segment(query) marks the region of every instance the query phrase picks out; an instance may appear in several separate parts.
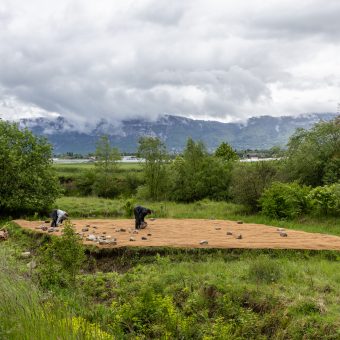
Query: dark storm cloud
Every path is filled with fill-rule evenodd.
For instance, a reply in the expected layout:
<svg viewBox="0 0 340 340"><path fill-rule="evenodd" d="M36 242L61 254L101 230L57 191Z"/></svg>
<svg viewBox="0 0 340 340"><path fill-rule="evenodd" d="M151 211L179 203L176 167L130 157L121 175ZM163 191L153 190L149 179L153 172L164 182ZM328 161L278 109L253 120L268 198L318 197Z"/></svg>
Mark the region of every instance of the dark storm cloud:
<svg viewBox="0 0 340 340"><path fill-rule="evenodd" d="M216 1L166 1L162 0L120 1L71 1L61 0L57 2L38 0L27 1L12 0L0 5L0 115L7 117L58 114L64 115L76 121L86 123L102 118L116 121L138 117L153 119L165 113L224 120L242 120L252 115L273 114L296 114L314 107L319 110L332 110L339 98L340 66L339 58L340 4L336 1L242 1L236 2Z"/></svg>

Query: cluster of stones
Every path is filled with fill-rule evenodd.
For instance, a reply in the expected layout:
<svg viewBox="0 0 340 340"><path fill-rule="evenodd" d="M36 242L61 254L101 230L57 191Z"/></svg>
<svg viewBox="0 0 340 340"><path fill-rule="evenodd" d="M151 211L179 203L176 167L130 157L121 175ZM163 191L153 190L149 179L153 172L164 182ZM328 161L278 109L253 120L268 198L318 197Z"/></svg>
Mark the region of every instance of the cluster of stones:
<svg viewBox="0 0 340 340"><path fill-rule="evenodd" d="M50 233L57 232L59 232L59 228L53 227L48 227L45 225L41 225L35 228L36 229L40 229L38 230L46 231Z"/></svg>

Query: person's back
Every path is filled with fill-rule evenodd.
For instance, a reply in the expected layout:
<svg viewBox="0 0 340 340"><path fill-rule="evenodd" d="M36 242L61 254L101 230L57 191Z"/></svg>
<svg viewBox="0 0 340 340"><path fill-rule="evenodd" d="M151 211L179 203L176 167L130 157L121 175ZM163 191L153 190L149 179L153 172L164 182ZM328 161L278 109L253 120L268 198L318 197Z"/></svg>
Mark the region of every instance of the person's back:
<svg viewBox="0 0 340 340"><path fill-rule="evenodd" d="M68 215L68 213L60 209L54 209L51 214L52 221L51 223L51 227L56 227L66 219L67 219Z"/></svg>
<svg viewBox="0 0 340 340"><path fill-rule="evenodd" d="M152 213L153 212L149 209L141 206L137 206L134 208L135 224L135 228L137 229L141 229L144 224L145 226L145 222L144 220L145 216Z"/></svg>

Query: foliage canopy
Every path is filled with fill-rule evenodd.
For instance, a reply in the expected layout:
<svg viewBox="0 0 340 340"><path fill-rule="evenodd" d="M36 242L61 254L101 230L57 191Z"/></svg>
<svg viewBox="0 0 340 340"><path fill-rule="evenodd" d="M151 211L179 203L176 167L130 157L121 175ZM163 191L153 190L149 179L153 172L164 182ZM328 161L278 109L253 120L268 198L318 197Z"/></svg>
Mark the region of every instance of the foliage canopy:
<svg viewBox="0 0 340 340"><path fill-rule="evenodd" d="M52 146L43 138L34 136L31 132L26 129L21 131L16 124L7 122L0 120L0 169L1 173L0 180L0 208L4 213L13 214L43 212L49 209L60 193L60 188L52 166Z"/></svg>

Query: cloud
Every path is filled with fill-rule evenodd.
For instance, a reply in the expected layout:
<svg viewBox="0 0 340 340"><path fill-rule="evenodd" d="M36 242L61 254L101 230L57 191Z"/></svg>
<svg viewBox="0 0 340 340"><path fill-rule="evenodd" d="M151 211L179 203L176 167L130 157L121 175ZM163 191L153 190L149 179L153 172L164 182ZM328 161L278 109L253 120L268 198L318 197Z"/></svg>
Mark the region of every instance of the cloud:
<svg viewBox="0 0 340 340"><path fill-rule="evenodd" d="M239 121L251 116L293 114L310 111L334 111L339 100L340 76L340 20L340 3L334 0L277 1L241 0L237 2L192 0L184 1L147 0L85 1L5 0L0 6L0 117L11 117L61 114L78 123L90 123L102 118L116 122L132 118L154 119L166 113L198 118Z"/></svg>

